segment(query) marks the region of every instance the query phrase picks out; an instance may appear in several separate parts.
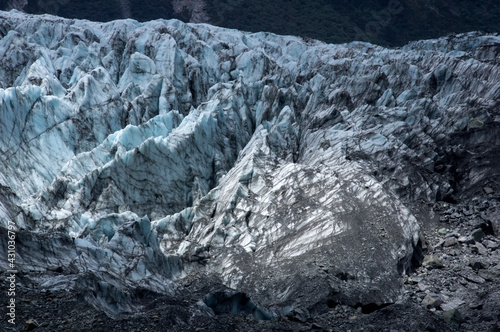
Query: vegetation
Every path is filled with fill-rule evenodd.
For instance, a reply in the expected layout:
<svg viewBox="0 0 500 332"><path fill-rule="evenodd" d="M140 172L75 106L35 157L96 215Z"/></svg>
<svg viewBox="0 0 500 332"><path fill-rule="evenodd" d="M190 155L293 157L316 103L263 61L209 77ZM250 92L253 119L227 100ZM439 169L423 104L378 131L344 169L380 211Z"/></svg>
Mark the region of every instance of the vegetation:
<svg viewBox="0 0 500 332"><path fill-rule="evenodd" d="M276 0L272 1L260 0L206 0L208 13L215 25L251 31L267 31L283 34L301 35L334 43L348 42L354 40L362 40L383 45L395 46L404 44L411 40L433 38L448 34L477 30L489 32L500 32L500 2L496 0L482 0L473 2L468 0L359 0L355 2L347 0Z"/></svg>
<svg viewBox="0 0 500 332"><path fill-rule="evenodd" d="M388 46L396 46L404 44L411 40L433 38L449 34L477 30L488 32L500 32L500 2L496 0L419 0L359 0L355 2L346 0L205 0L207 11L212 23L219 26L255 32L265 31L283 34L299 35L334 43L348 42L354 40L361 40ZM88 0L84 1L56 0L39 1L31 0L24 10L30 13L49 13L71 18L83 18L96 21L107 21L124 17L119 0ZM129 5L131 18L141 21L145 21L159 18L189 20L190 14L187 9L179 13L175 13L172 6L172 0L125 0Z"/></svg>
<svg viewBox="0 0 500 332"><path fill-rule="evenodd" d="M23 9L27 12L36 14L47 13L69 18L85 19L104 22L124 18L124 14L119 0L113 0L109 1L99 0L73 1L69 0L50 0L46 1L29 1L27 6ZM127 6L130 11L130 17L139 21L147 21L160 18L170 19L174 17L174 13L171 1L161 0L150 0L146 1L140 0L126 0Z"/></svg>

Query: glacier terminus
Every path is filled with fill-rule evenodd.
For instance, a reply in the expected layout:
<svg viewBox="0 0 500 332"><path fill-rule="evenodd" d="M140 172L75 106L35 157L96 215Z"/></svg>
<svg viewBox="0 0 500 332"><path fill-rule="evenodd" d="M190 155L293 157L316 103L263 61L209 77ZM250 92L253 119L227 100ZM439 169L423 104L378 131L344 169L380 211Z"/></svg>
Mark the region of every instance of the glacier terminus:
<svg viewBox="0 0 500 332"><path fill-rule="evenodd" d="M103 23L0 11L0 269L7 272L7 229L10 222L16 225L16 266L22 281L38 291L69 292L113 319L143 311L145 293L187 302L177 320L164 328L185 331L202 319L216 319L225 315L246 315L257 324L277 324L282 320L304 324L339 307L364 315L403 301L405 280L421 266L427 249L426 228L437 218L436 203L457 204L485 194L484 186L500 189L500 36L475 32L410 43L394 50L362 42L335 45L298 37L224 29L205 24L187 24L173 19L141 23L129 19ZM488 227L499 227L494 219Z"/></svg>

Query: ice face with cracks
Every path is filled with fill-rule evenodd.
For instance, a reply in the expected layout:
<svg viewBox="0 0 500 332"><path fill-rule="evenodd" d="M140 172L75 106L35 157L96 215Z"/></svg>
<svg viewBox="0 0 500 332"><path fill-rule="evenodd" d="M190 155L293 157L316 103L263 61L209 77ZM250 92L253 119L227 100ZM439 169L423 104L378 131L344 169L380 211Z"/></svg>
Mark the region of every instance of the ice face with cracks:
<svg viewBox="0 0 500 332"><path fill-rule="evenodd" d="M414 204L463 194L454 183L458 180L463 191L472 190L495 170L474 164L474 157L464 156L465 169L458 171L445 159L454 153L499 151L498 136L500 81L498 59L490 49L500 43L499 36L470 33L448 38L410 43L401 49L388 49L365 43L329 45L296 37L234 31L211 26L160 20L144 23L129 20L101 23L1 12L0 56L4 65L0 70L0 219L4 226L13 219L24 232L19 241L19 265L28 270L43 270L47 265L64 268L68 273L55 278L38 277L37 284L52 289L90 289L85 299L112 314L136 309L129 291L140 287L167 294L188 291L182 286L196 279L210 288L220 284L248 295L257 304L275 316L289 307L302 307L317 313L327 309L327 303L378 306L395 302L401 294L401 275L413 269L412 260L420 245L419 223L426 217ZM462 141L464 151L451 148L449 141Z"/></svg>

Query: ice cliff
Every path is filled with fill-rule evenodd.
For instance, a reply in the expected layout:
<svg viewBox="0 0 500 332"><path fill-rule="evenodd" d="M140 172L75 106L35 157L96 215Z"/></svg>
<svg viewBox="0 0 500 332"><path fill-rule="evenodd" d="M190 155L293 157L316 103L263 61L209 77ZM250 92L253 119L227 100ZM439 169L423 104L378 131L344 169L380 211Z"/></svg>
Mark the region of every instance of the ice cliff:
<svg viewBox="0 0 500 332"><path fill-rule="evenodd" d="M272 318L302 308L313 316L339 303L370 309L399 301L402 275L411 272L422 260L421 224L434 215L428 204L440 200L455 201L469 196L499 176L500 138L500 36L471 33L412 43L395 50L358 42L337 46L290 36L234 31L207 25L158 20L146 23L126 20L104 23L63 19L51 16L30 16L14 11L0 13L0 222L3 227L12 219L18 226L17 265L43 288L78 290L91 303L111 314L134 310L134 290L139 288L177 296L197 284L206 286L205 311L217 313L216 295L233 290L246 294L255 303L254 316ZM60 272L48 278L46 270ZM0 267L7 269L6 261L1 258Z"/></svg>

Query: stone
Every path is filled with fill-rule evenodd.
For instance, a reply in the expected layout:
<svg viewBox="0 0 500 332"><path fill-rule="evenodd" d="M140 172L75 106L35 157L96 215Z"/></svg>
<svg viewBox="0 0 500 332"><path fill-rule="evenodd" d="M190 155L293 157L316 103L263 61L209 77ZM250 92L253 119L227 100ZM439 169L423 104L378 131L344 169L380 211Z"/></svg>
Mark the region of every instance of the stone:
<svg viewBox="0 0 500 332"><path fill-rule="evenodd" d="M443 240L441 240L438 242L433 246L431 246L435 249L439 248L443 246L445 241Z"/></svg>
<svg viewBox="0 0 500 332"><path fill-rule="evenodd" d="M500 218L498 219L496 219L491 222L492 223L492 227L494 235L498 237L500 237ZM500 214L497 215L500 216Z"/></svg>
<svg viewBox="0 0 500 332"><path fill-rule="evenodd" d="M484 187L483 189L486 194L493 194L494 192L494 190L490 187Z"/></svg>
<svg viewBox="0 0 500 332"><path fill-rule="evenodd" d="M475 240L471 237L473 236L461 236L458 238L458 242L461 243L467 244L471 245L475 243Z"/></svg>
<svg viewBox="0 0 500 332"><path fill-rule="evenodd" d="M492 230L494 235L498 237L499 235L500 237L500 208L496 207L491 209L490 209L481 213L480 215L482 219L489 223L490 223L491 229Z"/></svg>
<svg viewBox="0 0 500 332"><path fill-rule="evenodd" d="M485 256L489 253L488 252L486 248L481 243L477 242L475 245L475 246L477 249L479 254Z"/></svg>
<svg viewBox="0 0 500 332"><path fill-rule="evenodd" d="M474 213L473 209L465 209L464 207L463 214L466 216L470 216L474 214Z"/></svg>
<svg viewBox="0 0 500 332"><path fill-rule="evenodd" d="M462 299L458 297L453 297L455 298L446 299L440 306L443 311L447 311L455 309L459 307L465 303L466 302Z"/></svg>
<svg viewBox="0 0 500 332"><path fill-rule="evenodd" d="M476 271L482 269L486 269L490 266L489 262L486 261L481 259L474 259L468 264Z"/></svg>
<svg viewBox="0 0 500 332"><path fill-rule="evenodd" d="M463 273L465 272L459 274L467 280L474 283L479 284L483 284L487 281L483 278L473 273Z"/></svg>
<svg viewBox="0 0 500 332"><path fill-rule="evenodd" d="M423 298L421 304L425 306L429 309L434 308L439 308L443 302L438 296L435 296L428 294Z"/></svg>
<svg viewBox="0 0 500 332"><path fill-rule="evenodd" d="M454 246L458 244L458 242L457 238L453 237L449 237L444 240L443 247L450 247Z"/></svg>
<svg viewBox="0 0 500 332"><path fill-rule="evenodd" d="M440 228L438 231L439 234L442 235L446 235L448 233L448 229L446 228Z"/></svg>
<svg viewBox="0 0 500 332"><path fill-rule="evenodd" d="M24 327L24 331L32 331L39 327L40 327L40 323L39 325L38 322L32 319L30 319L26 321Z"/></svg>
<svg viewBox="0 0 500 332"><path fill-rule="evenodd" d="M443 318L452 328L456 329L460 328L460 325L465 321L462 316L460 312L457 308L453 308L455 309L446 310L443 314Z"/></svg>
<svg viewBox="0 0 500 332"><path fill-rule="evenodd" d="M483 120L479 117L474 117L476 118L471 119L468 124L467 127L467 131L469 131L475 129L479 129L483 127L484 125L484 124Z"/></svg>
<svg viewBox="0 0 500 332"><path fill-rule="evenodd" d="M419 276L409 276L411 277L407 278L406 283L411 284L417 284L423 280L423 277Z"/></svg>
<svg viewBox="0 0 500 332"><path fill-rule="evenodd" d="M478 273L479 276L488 281L492 281L495 280L500 277L500 264L493 267L488 268L490 269L479 270Z"/></svg>
<svg viewBox="0 0 500 332"><path fill-rule="evenodd" d="M422 282L419 282L417 286L418 286L418 288L421 292L425 292L431 288L431 286L427 283L424 281L420 281Z"/></svg>
<svg viewBox="0 0 500 332"><path fill-rule="evenodd" d="M305 322L309 320L311 316L308 310L303 308L297 308L292 311L292 315L293 319L295 319L301 322Z"/></svg>
<svg viewBox="0 0 500 332"><path fill-rule="evenodd" d="M450 219L449 216L441 216L439 219L440 222L446 222Z"/></svg>
<svg viewBox="0 0 500 332"><path fill-rule="evenodd" d="M489 250L493 251L497 250L500 246L500 244L497 242L489 240L483 240L482 244L488 249L491 249Z"/></svg>
<svg viewBox="0 0 500 332"><path fill-rule="evenodd" d="M481 310L483 308L483 304L480 302L473 302L469 304L469 308L476 310Z"/></svg>
<svg viewBox="0 0 500 332"><path fill-rule="evenodd" d="M49 271L57 272L58 273L62 273L64 271L63 268L64 267L58 266L48 266L47 269Z"/></svg>
<svg viewBox="0 0 500 332"><path fill-rule="evenodd" d="M480 228L479 228L472 231L471 236L476 242L481 242L485 235L482 229Z"/></svg>
<svg viewBox="0 0 500 332"><path fill-rule="evenodd" d="M314 329L318 330L322 330L322 331L324 330L323 326L317 323L313 323L311 326L311 329L316 330Z"/></svg>
<svg viewBox="0 0 500 332"><path fill-rule="evenodd" d="M429 269L436 269L443 268L444 266L442 259L433 255L428 255L424 257L424 259L422 265L423 266Z"/></svg>

